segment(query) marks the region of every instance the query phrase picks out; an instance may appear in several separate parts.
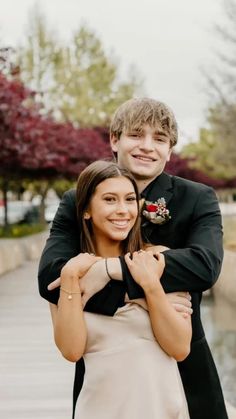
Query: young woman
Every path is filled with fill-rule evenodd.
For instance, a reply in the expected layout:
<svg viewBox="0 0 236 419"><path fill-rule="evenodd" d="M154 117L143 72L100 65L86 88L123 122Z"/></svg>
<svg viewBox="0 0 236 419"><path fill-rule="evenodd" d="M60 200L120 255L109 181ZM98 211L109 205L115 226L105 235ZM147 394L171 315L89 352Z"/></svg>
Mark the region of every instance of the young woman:
<svg viewBox="0 0 236 419"><path fill-rule="evenodd" d="M188 411L176 362L184 359L190 351L191 331L191 321L189 316L184 317L173 308L166 296L161 285L160 280L165 265L164 256L160 253L153 255L153 251L145 247L140 237L139 199L137 187L131 173L112 162L98 161L87 167L79 177L77 187L77 204L79 228L81 232L81 248L84 253L70 260L62 269L60 295L58 306L51 304L51 310L56 344L65 358L74 362L84 356L85 366L84 383L77 402L75 415L76 419L165 419L189 419ZM122 305L112 317L83 311L80 280L92 265L102 258L115 257L123 255L134 279L144 290L145 298L144 302L130 301Z"/></svg>

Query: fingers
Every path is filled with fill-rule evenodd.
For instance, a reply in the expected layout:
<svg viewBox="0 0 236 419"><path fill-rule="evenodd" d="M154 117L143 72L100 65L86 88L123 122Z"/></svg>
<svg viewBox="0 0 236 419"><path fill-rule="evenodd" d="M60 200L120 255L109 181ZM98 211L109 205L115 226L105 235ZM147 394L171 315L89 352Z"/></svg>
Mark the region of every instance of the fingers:
<svg viewBox="0 0 236 419"><path fill-rule="evenodd" d="M159 245L158 245L153 248L153 252L154 254L157 253L162 252L166 250L169 250L170 248L165 246Z"/></svg>
<svg viewBox="0 0 236 419"><path fill-rule="evenodd" d="M187 299L191 301L191 297L192 298L190 293L188 292L177 292L176 294L180 297Z"/></svg>
<svg viewBox="0 0 236 419"><path fill-rule="evenodd" d="M167 293L166 295L170 303L174 305L175 304L179 304L180 306L184 306L188 308L191 308L192 306L191 299L191 295L187 292L173 292L171 293Z"/></svg>
<svg viewBox="0 0 236 419"><path fill-rule="evenodd" d="M61 282L61 278L60 277L58 278L48 285L47 289L50 291L55 289L60 286Z"/></svg>
<svg viewBox="0 0 236 419"><path fill-rule="evenodd" d="M175 299L177 298L178 299L182 298L184 301L187 300L191 301L191 297L192 298L190 293L188 292L182 291L179 291L175 292L171 292L167 294L168 296L169 297L174 300Z"/></svg>
<svg viewBox="0 0 236 419"><path fill-rule="evenodd" d="M142 250L136 251L132 254L132 258L130 253L128 253L125 255L125 259L126 263L130 265L133 262L143 260L153 260L153 256L155 258L157 262L159 262L164 265L165 265L165 259L163 254L158 252L155 253L155 254L151 251L146 250L146 251Z"/></svg>
<svg viewBox="0 0 236 419"><path fill-rule="evenodd" d="M190 315L194 312L193 311L191 307L192 306L188 307L185 305L180 304L176 303L174 303L172 304L176 311L182 313L184 313Z"/></svg>
<svg viewBox="0 0 236 419"><path fill-rule="evenodd" d="M180 313L183 318L185 318L185 319L190 317L191 315L187 313Z"/></svg>
<svg viewBox="0 0 236 419"><path fill-rule="evenodd" d="M188 308L191 308L192 306L192 304L190 300L185 297L178 297L178 296L174 299L172 299L173 304L178 304L182 306L184 306Z"/></svg>
<svg viewBox="0 0 236 419"><path fill-rule="evenodd" d="M124 258L126 263L129 268L131 260L131 255L129 251L127 254L125 254Z"/></svg>
<svg viewBox="0 0 236 419"><path fill-rule="evenodd" d="M153 256L156 260L160 262L165 263L165 258L163 254L159 252L155 252L157 253L153 254Z"/></svg>

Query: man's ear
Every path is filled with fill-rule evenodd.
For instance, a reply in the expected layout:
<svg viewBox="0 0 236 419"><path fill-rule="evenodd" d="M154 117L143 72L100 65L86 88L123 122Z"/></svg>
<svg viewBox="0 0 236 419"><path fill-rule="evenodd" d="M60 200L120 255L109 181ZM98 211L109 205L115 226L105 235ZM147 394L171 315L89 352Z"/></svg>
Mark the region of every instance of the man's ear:
<svg viewBox="0 0 236 419"><path fill-rule="evenodd" d="M111 134L110 137L110 142L111 148L114 153L117 153L118 149L118 143L119 139L113 134Z"/></svg>
<svg viewBox="0 0 236 419"><path fill-rule="evenodd" d="M169 162L170 160L173 148L171 147L170 147L167 159L166 161Z"/></svg>

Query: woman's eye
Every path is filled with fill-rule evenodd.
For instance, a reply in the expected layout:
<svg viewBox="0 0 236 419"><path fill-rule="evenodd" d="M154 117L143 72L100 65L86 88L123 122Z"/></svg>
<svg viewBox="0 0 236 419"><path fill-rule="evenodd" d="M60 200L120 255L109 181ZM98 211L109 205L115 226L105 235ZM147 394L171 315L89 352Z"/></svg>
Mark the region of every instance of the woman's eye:
<svg viewBox="0 0 236 419"><path fill-rule="evenodd" d="M115 199L114 197L105 197L104 200L108 202L112 202L116 200Z"/></svg>
<svg viewBox="0 0 236 419"><path fill-rule="evenodd" d="M132 201L136 201L136 198L134 197L131 197L127 198L127 201L132 202Z"/></svg>

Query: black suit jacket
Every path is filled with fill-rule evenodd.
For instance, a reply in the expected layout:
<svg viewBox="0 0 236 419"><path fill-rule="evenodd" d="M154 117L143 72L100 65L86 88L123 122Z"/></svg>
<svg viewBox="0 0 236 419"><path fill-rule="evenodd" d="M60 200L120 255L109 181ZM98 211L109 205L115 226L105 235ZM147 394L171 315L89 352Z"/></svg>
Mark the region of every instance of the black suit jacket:
<svg viewBox="0 0 236 419"><path fill-rule="evenodd" d="M223 256L221 216L217 198L212 188L177 177L163 173L143 191L142 196L149 201L155 201L160 198L164 198L172 218L166 223L158 226L144 219L142 229L144 240L154 244L160 244L172 248L165 252L166 265L162 278L162 284L166 292L179 291L190 291L192 296L193 313L192 318L193 336L190 354L185 361L178 363L188 402L191 419L227 419L223 397L216 369L205 338L200 318L200 306L202 291L210 288L216 280L220 271ZM41 295L52 303L57 303L59 295L59 290L52 292L47 291L47 285L60 275L60 270L67 260L79 253L79 233L76 220L75 191L71 190L64 195L53 223L50 235L42 255L39 268L39 290ZM86 310L112 315L119 306L126 291L131 299L143 296L143 291L134 281L122 259L122 265L124 282L113 281L91 299L86 306ZM77 390L81 388L84 371L83 361L79 361L76 366L77 370L74 400L77 396Z"/></svg>

